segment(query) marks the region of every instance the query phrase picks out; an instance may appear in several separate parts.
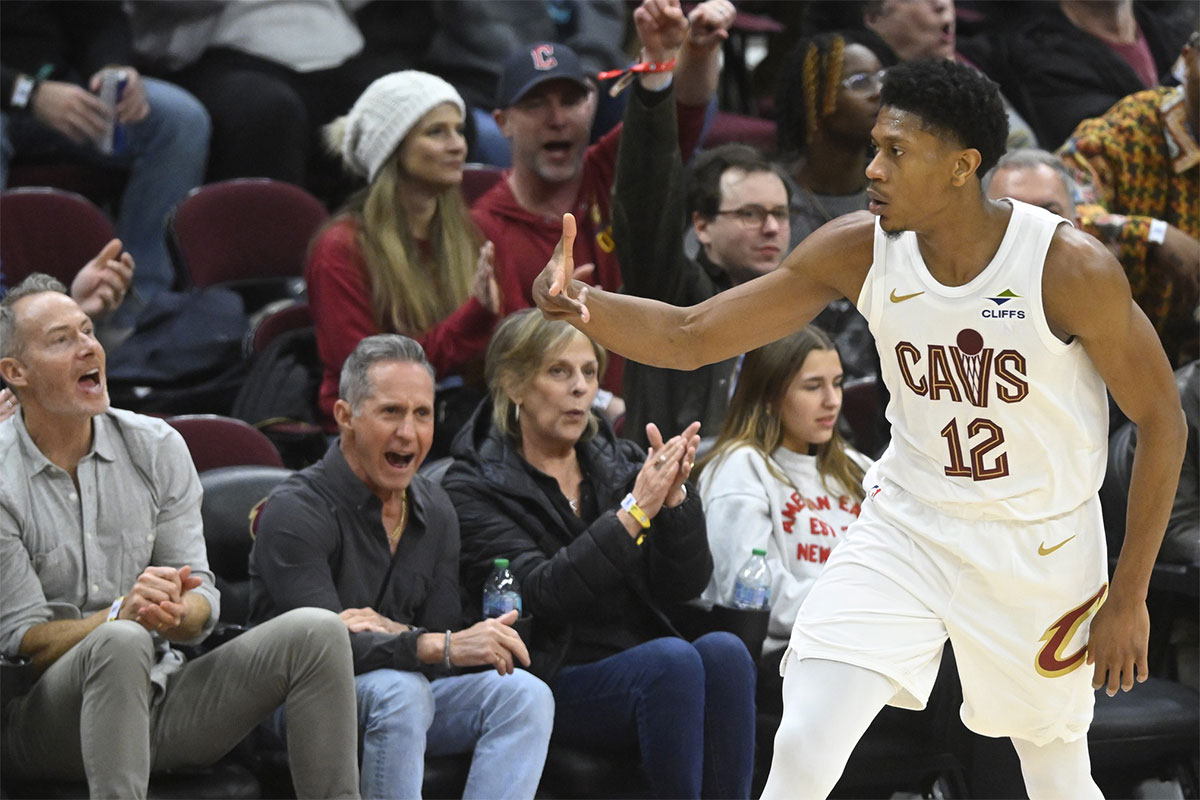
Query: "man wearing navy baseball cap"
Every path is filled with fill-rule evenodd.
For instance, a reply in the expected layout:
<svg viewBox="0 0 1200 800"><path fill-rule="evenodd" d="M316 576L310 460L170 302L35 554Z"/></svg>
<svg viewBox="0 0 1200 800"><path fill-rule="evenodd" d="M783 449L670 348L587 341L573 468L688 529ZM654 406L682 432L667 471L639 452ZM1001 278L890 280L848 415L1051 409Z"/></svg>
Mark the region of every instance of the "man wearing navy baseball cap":
<svg viewBox="0 0 1200 800"><path fill-rule="evenodd" d="M533 44L512 54L504 63L498 85L496 107L502 109L512 106L527 93L541 84L553 80L562 80L573 83L586 91L591 87L578 56L571 48L565 45L546 42Z"/></svg>
<svg viewBox="0 0 1200 800"><path fill-rule="evenodd" d="M589 148L589 136L596 111L598 91L608 91L609 83L598 88L584 71L578 55L566 45L550 42L533 42L513 53L503 66L493 115L501 132L511 143L513 166L500 181L474 203L473 216L486 238L494 242L494 271L504 299L504 314L532 305L532 282L555 249L560 236L562 214L572 212L578 221L575 263L595 265L588 281L615 290L622 285L610 220L610 197L621 128L615 128ZM685 160L699 139L707 104L714 93L719 72L719 48L683 46L690 26L677 0L645 0L633 15L642 49L641 61L655 65L655 71L639 72L641 86L656 93L674 81L680 144ZM727 27L733 16L728 0L709 0L692 11L693 25ZM620 359L613 360L601 386L611 392L620 392ZM623 402L602 391L597 402L611 419L623 412Z"/></svg>

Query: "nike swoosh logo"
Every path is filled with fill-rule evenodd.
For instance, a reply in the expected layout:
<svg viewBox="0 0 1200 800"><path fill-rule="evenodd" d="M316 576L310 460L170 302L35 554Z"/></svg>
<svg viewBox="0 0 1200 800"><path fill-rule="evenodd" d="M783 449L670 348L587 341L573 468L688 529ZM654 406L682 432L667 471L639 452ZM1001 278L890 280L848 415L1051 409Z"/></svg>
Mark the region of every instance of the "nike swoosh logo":
<svg viewBox="0 0 1200 800"><path fill-rule="evenodd" d="M1038 552L1039 556L1045 556L1050 554L1062 547L1076 537L1076 534L1049 548L1045 547L1044 542L1039 545Z"/></svg>
<svg viewBox="0 0 1200 800"><path fill-rule="evenodd" d="M894 303L899 303L925 293L921 291L905 295L897 295L895 289L892 289L890 296L890 301Z"/></svg>

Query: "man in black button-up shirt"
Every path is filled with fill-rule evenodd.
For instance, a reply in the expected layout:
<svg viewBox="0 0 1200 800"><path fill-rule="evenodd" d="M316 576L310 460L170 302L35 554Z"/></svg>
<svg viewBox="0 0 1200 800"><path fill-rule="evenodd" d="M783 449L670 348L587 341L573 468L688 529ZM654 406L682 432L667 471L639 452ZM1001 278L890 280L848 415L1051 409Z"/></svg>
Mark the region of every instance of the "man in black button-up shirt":
<svg viewBox="0 0 1200 800"><path fill-rule="evenodd" d="M463 622L458 582L459 530L454 509L441 487L416 473L432 442L434 390L433 373L419 345L405 336L383 335L364 338L344 364L334 413L342 435L321 461L293 476L275 491L263 508L251 561L253 619L258 622L296 607L313 606L337 612L350 630L360 721L363 731L362 794L366 797L420 797L424 755L474 751L465 797L532 798L540 776L553 719L553 701L547 686L514 663L529 664L527 649L511 625L517 612L454 632ZM458 674L456 667L492 666L496 670Z"/></svg>

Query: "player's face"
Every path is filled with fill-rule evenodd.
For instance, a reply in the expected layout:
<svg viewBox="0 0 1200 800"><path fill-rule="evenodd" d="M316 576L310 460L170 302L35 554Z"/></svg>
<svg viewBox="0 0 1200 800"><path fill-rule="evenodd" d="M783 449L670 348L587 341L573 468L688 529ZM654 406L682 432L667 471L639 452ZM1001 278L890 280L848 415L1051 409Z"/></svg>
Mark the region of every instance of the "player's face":
<svg viewBox="0 0 1200 800"><path fill-rule="evenodd" d="M450 103L442 103L423 116L404 139L398 151L402 171L410 179L438 191L460 185L467 151L466 140L462 133L463 117L457 107Z"/></svg>
<svg viewBox="0 0 1200 800"><path fill-rule="evenodd" d="M533 88L513 105L498 112L496 118L501 132L510 140L514 166L529 171L547 183L561 183L575 178L581 171L596 107L595 92L584 88L571 80L550 80Z"/></svg>
<svg viewBox="0 0 1200 800"><path fill-rule="evenodd" d="M878 59L870 49L860 44L848 44L844 52L842 73L838 81L846 81L858 77L857 83L864 84L853 88L839 86L834 112L822 121L822 128L833 137L866 144L869 140L870 130L875 124L880 106L881 81L873 78L882 68Z"/></svg>
<svg viewBox="0 0 1200 800"><path fill-rule="evenodd" d="M371 391L355 414L346 401L340 399L333 410L341 432L341 447L351 469L381 500L405 489L428 453L433 437L434 385L432 375L421 365L408 362L387 361L374 363L367 372Z"/></svg>
<svg viewBox="0 0 1200 800"><path fill-rule="evenodd" d="M780 410L781 425L783 433L782 445L795 452L806 453L810 445L818 445L829 441L833 434L842 402L843 370L836 350L813 350L805 359L800 369L793 377L785 391Z"/></svg>
<svg viewBox="0 0 1200 800"><path fill-rule="evenodd" d="M882 37L902 62L922 58L953 58L955 51L955 13L953 0L885 0L881 13L866 20L868 26Z"/></svg>
<svg viewBox="0 0 1200 800"><path fill-rule="evenodd" d="M4 377L15 388L27 413L32 410L64 419L88 419L107 410L109 405L106 383L106 357L104 349L95 338L92 322L73 299L59 292L47 291L24 297L13 305L17 333L24 346L16 357L4 359Z"/></svg>
<svg viewBox="0 0 1200 800"><path fill-rule="evenodd" d="M1075 206L1059 173L1043 163L1030 167L1005 168L996 171L988 188L988 196L992 199L1007 197L1038 206L1075 223Z"/></svg>
<svg viewBox="0 0 1200 800"><path fill-rule="evenodd" d="M582 334L577 332L559 350L545 358L526 390L516 399L520 404L519 423L524 447L527 451L531 445L541 448L559 449L573 447L585 431L589 418L591 404L598 390L598 364L592 343Z"/></svg>
<svg viewBox="0 0 1200 800"><path fill-rule="evenodd" d="M906 230L921 230L926 221L953 201L950 191L956 167L964 150L944 138L923 128L922 121L916 114L884 105L870 134L877 151L867 167L869 210L880 217L880 225L888 234L897 234Z"/></svg>
<svg viewBox="0 0 1200 800"><path fill-rule="evenodd" d="M772 271L778 266L786 252L790 236L787 190L781 178L773 172L763 171L747 172L739 168L728 168L722 174L719 182L720 198L717 215L710 220L696 215L693 220L697 236L709 259L730 274L736 284Z"/></svg>

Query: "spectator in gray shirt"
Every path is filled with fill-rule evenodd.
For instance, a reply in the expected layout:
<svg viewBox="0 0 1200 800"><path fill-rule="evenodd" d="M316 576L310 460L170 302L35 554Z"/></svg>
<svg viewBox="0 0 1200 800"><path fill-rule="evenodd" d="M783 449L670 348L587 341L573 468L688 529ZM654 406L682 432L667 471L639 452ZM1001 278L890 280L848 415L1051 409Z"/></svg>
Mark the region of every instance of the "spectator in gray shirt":
<svg viewBox="0 0 1200 800"><path fill-rule="evenodd" d="M314 609L295 610L187 663L170 645L200 642L212 630L219 615L219 598L207 561L200 513L201 487L183 439L162 421L108 408L104 350L94 338L91 320L55 279L35 273L0 301L0 375L15 393L22 411L0 424L0 653L30 657L39 677L27 693L8 702L2 755L5 772L26 779L87 779L92 797L146 797L150 771L216 762L280 704L288 703L293 780L300 797L356 797L358 788L354 690L347 630L333 613Z"/></svg>

